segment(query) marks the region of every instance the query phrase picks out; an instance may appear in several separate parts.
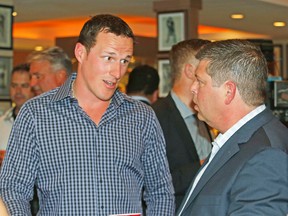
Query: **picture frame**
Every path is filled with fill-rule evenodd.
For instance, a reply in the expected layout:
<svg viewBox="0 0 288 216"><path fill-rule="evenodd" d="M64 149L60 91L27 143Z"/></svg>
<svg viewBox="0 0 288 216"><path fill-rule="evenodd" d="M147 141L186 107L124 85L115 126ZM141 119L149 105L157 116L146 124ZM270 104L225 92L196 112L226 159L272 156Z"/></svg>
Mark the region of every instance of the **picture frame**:
<svg viewBox="0 0 288 216"><path fill-rule="evenodd" d="M158 19L158 51L169 51L173 45L185 39L185 33L186 35L185 26L185 12L183 11L177 11L179 12L160 13L159 12L157 17Z"/></svg>
<svg viewBox="0 0 288 216"><path fill-rule="evenodd" d="M0 5L0 49L12 49L13 44L12 35L13 15L12 17L13 10L13 6L5 5Z"/></svg>
<svg viewBox="0 0 288 216"><path fill-rule="evenodd" d="M9 98L9 88L10 84L12 67L13 67L12 57L4 56L0 56L0 98Z"/></svg>
<svg viewBox="0 0 288 216"><path fill-rule="evenodd" d="M279 76L283 77L283 48L281 44L277 44L273 45L273 63L272 61L273 67L273 76ZM269 68L269 63L268 66Z"/></svg>
<svg viewBox="0 0 288 216"><path fill-rule="evenodd" d="M162 59L158 60L158 71L160 80L159 87L159 97L166 97L171 89L172 87L171 70L170 63L168 59Z"/></svg>
<svg viewBox="0 0 288 216"><path fill-rule="evenodd" d="M288 108L288 81L284 81L284 80L282 81L274 81L274 107L279 108Z"/></svg>

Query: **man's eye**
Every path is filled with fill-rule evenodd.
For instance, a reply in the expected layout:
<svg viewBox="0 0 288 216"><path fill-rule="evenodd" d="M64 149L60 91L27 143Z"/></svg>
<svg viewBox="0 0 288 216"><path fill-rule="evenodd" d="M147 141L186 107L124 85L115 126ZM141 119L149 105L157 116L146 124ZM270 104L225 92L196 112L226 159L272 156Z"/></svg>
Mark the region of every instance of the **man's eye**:
<svg viewBox="0 0 288 216"><path fill-rule="evenodd" d="M35 78L36 79L40 79L41 77L41 75L39 74L33 74L32 76L31 74L31 79Z"/></svg>
<svg viewBox="0 0 288 216"><path fill-rule="evenodd" d="M125 59L121 59L123 60L120 60L121 64L125 64L129 63L129 61Z"/></svg>
<svg viewBox="0 0 288 216"><path fill-rule="evenodd" d="M110 56L106 56L105 55L104 60L109 61L111 61L112 58Z"/></svg>

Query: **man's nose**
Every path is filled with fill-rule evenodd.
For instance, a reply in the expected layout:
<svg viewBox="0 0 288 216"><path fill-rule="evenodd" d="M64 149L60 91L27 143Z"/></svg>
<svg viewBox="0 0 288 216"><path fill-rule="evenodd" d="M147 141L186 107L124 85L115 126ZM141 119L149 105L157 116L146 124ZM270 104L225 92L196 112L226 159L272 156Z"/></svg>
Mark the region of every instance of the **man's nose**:
<svg viewBox="0 0 288 216"><path fill-rule="evenodd" d="M192 94L196 95L197 93L198 81L194 81L191 86L190 90L192 93Z"/></svg>
<svg viewBox="0 0 288 216"><path fill-rule="evenodd" d="M115 63L113 67L111 69L110 74L118 80L121 78L121 69L122 71L121 63Z"/></svg>
<svg viewBox="0 0 288 216"><path fill-rule="evenodd" d="M19 86L17 86L15 87L16 93L21 93L22 92L22 88Z"/></svg>

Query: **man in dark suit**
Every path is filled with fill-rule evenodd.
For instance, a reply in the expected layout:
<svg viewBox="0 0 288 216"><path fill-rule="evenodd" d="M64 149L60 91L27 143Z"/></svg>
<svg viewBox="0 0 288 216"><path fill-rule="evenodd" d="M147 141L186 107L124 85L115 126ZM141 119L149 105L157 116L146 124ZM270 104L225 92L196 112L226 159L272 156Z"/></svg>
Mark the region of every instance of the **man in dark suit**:
<svg viewBox="0 0 288 216"><path fill-rule="evenodd" d="M138 66L137 66L130 72L127 86L126 87L126 93L133 98L141 101L148 105L150 105L155 102L158 98L158 89L160 78L157 70L151 66L147 65L140 65Z"/></svg>
<svg viewBox="0 0 288 216"><path fill-rule="evenodd" d="M172 89L168 96L157 101L152 106L155 112L163 130L166 143L166 151L175 191L176 209L178 208L194 176L200 167L200 161L205 159L209 154L211 150L211 141L210 132L206 124L198 120L195 114L192 101L193 95L190 90L191 86L195 79L194 73L199 61L195 57L195 55L202 46L211 42L206 40L196 39L191 39L180 42L172 47L170 54L170 60L172 79Z"/></svg>
<svg viewBox="0 0 288 216"><path fill-rule="evenodd" d="M207 216L246 215L286 215L288 211L288 141L287 137L288 129L264 106L266 81L268 72L265 58L259 48L246 40L227 40L211 43L200 50L196 56L200 61L196 71L197 81L192 85L191 89L194 95L195 108L198 112L198 117L220 132L214 141L211 155L204 163L191 185L177 214L179 216L203 215Z"/></svg>

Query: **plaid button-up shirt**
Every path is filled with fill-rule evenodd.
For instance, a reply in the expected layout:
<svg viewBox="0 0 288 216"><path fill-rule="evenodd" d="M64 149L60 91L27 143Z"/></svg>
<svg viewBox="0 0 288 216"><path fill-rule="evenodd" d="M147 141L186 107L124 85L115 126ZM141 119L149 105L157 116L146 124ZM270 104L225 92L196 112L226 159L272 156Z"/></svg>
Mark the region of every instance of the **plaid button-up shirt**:
<svg viewBox="0 0 288 216"><path fill-rule="evenodd" d="M106 216L113 214L142 212L142 192L144 187L144 199L147 204L147 215L164 216L174 215L174 193L166 157L164 138L160 126L152 109L140 102L133 100L121 92L116 91L107 110L97 126L79 106L77 100L71 95L71 84L76 75L72 75L63 86L32 99L22 107L13 127L0 177L0 194L12 215L29 215L30 208L29 203L33 196L33 187L36 183L40 204L40 215L93 215Z"/></svg>

